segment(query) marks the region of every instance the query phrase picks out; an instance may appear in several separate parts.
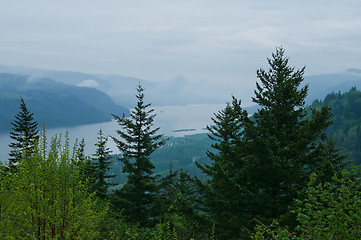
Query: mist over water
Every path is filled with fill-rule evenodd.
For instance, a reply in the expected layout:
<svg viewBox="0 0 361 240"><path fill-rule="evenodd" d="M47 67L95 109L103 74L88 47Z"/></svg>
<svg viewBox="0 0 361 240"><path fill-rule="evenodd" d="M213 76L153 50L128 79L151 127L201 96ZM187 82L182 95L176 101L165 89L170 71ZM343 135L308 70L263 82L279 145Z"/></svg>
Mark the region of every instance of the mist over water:
<svg viewBox="0 0 361 240"><path fill-rule="evenodd" d="M205 127L212 124L211 118L214 114L225 107L225 104L191 104L193 105L177 106L166 106L152 107L156 115L153 128L160 127L159 133L166 136L181 137L188 135L207 132ZM79 142L83 137L85 140L85 153L90 156L95 152L95 148L94 144L97 142L98 132L101 127L103 131L104 136L113 136L118 137L115 131L120 128L114 119L113 121L94 124L83 125L71 127L46 129L47 137L49 141L53 136L62 134L63 142L67 131L70 139L71 147L75 142L77 138ZM2 133L0 136L0 159L3 161L7 159L10 149L8 145L11 141L9 133ZM107 145L114 153L119 153L119 152L114 142L109 137Z"/></svg>

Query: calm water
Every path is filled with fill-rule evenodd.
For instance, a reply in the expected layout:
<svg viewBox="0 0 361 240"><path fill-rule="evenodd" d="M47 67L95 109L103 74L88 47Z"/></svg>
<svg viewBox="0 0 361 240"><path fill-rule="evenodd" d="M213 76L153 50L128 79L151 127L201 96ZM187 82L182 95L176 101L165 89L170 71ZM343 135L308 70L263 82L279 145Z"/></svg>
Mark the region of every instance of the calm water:
<svg viewBox="0 0 361 240"><path fill-rule="evenodd" d="M172 136L179 137L185 135L208 132L204 128L208 125L212 124L211 118L215 112L217 112L225 107L225 105L216 105L212 104L208 105L202 104L193 104L195 105L177 106L169 106L153 107L157 115L155 118L154 127L160 127L159 133L163 134L166 136ZM107 122L94 124L84 125L74 127L60 128L47 129L47 137L49 139L56 134L60 134L64 135L68 130L70 140L73 145L76 139L85 139L86 147L85 151L88 156L94 153L95 148L94 144L96 143L99 130L101 127L105 136L113 136L117 137L115 130L120 128L114 120L110 122ZM0 159L4 160L8 158L8 154L10 150L8 146L10 140L9 133L4 134L0 134ZM119 153L113 141L109 138L107 146L115 153ZM180 131L178 130L195 129L192 131Z"/></svg>

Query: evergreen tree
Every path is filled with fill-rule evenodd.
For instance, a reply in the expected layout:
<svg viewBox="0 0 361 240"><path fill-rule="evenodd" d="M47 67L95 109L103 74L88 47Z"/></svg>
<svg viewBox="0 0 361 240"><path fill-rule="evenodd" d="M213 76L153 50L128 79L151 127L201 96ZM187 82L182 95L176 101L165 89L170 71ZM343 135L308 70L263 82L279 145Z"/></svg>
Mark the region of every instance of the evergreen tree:
<svg viewBox="0 0 361 240"><path fill-rule="evenodd" d="M78 150L78 156L79 162L83 162L86 161L87 157L85 154L85 140L83 137L82 139L79 143Z"/></svg>
<svg viewBox="0 0 361 240"><path fill-rule="evenodd" d="M217 237L224 239L235 239L239 237L241 227L249 225L249 219L245 216L250 202L247 202L248 197L244 185L244 172L243 172L245 157L243 137L245 123L249 120L246 111L241 108L241 101L233 97L232 103L228 103L224 109L215 114L213 119L214 125L206 127L210 131L209 138L213 140L212 147L215 150L206 152L211 161L211 165L201 165L197 163L197 166L206 174L210 177L202 187L205 195L204 202L206 208L215 223Z"/></svg>
<svg viewBox="0 0 361 240"><path fill-rule="evenodd" d="M176 234L178 239L203 239L201 236L205 236L209 231L211 227L207 220L206 215L199 208L198 204L200 196L197 191L196 181L188 173L182 169L175 171L170 169L168 174L160 179L159 188L159 192L152 208L158 221L157 227L164 226L173 229Z"/></svg>
<svg viewBox="0 0 361 240"><path fill-rule="evenodd" d="M22 97L20 100L20 109L19 113L15 116L15 120L11 123L13 127L10 133L10 137L14 142L9 143L11 150L9 154L9 165L10 169L14 169L16 165L20 163L22 153L33 148L38 138L37 122L35 122L32 114L27 107Z"/></svg>
<svg viewBox="0 0 361 240"><path fill-rule="evenodd" d="M185 217L189 220L194 219L197 211L196 207L198 195L197 190L196 184L194 180L187 172L182 169L175 171L174 172L171 168L169 174L160 179L159 188L159 192L153 208L153 210L157 212L155 216L161 216L160 222L168 219L165 219L174 214L175 214L181 217Z"/></svg>
<svg viewBox="0 0 361 240"><path fill-rule="evenodd" d="M89 192L93 193L94 191L93 187L95 183L95 167L93 166L92 159L88 156L86 156L85 151L85 141L83 137L82 139L78 144L78 139L76 142L73 149L74 155L75 165L78 167L80 175L80 180L87 185Z"/></svg>
<svg viewBox="0 0 361 240"><path fill-rule="evenodd" d="M119 211L123 209L126 216L132 221L138 222L145 226L150 224L150 207L153 202L157 188L155 177L153 173L154 166L150 159L151 154L160 146L164 145L165 141L162 137L164 135L157 135L158 128L153 129L153 122L156 115L153 113L154 109L148 109L151 104L144 104L144 88L138 84L136 96L138 100L135 109L131 111L130 118L121 117L113 115L115 119L122 128L116 131L120 138L112 137L122 155L119 159L124 165L122 171L127 174L127 181L120 190L116 191L113 200L113 207Z"/></svg>
<svg viewBox="0 0 361 240"><path fill-rule="evenodd" d="M93 154L92 165L94 169L94 182L91 190L94 191L99 198L104 199L107 197L108 188L115 185L108 180L115 177L114 175L106 173L110 168L112 162L111 158L112 158L110 149L106 145L108 139L104 136L101 128L98 133L98 141L95 145L97 148L95 154Z"/></svg>
<svg viewBox="0 0 361 240"><path fill-rule="evenodd" d="M267 72L263 69L257 70L257 76L261 82L256 84L254 102L259 104L260 108L254 115L254 123L246 125L245 140L248 144L249 152L244 170L247 174L248 188L254 196L254 204L253 215L265 222L273 218L277 218L286 213L293 201L305 187L312 172L316 172L321 182L330 181L334 174L340 172L345 165L344 158L326 136L325 131L332 123L330 110L326 105L319 110L313 109L310 117L306 118L305 99L307 95L308 85L301 87L305 68L298 70L288 66L288 59L284 55L284 49L278 48L268 61L270 68Z"/></svg>
<svg viewBox="0 0 361 240"><path fill-rule="evenodd" d="M211 146L217 151L207 153L213 164L200 167L210 178L204 187L206 199L205 203L216 224L216 232L221 238L230 239L245 238L242 232L241 226L246 226L250 232L255 219L267 224L273 219L282 216L286 224L295 224L295 219L287 214L293 204L293 199L300 196L306 186L311 173L317 173L318 181L327 182L345 166L344 158L326 136L325 131L331 124L329 107L323 107L319 110L313 110L310 116L306 118L305 102L308 86L301 87L304 72L304 68L296 71L288 65L288 58L284 57L284 50L279 47L268 61L270 68L268 72L262 69L257 71L257 76L260 80L257 84L253 101L259 105L258 111L250 119L245 111L241 110L240 103L234 99L232 105L227 105L226 109L217 114L214 120L215 126L207 128L211 131L210 137L216 142Z"/></svg>

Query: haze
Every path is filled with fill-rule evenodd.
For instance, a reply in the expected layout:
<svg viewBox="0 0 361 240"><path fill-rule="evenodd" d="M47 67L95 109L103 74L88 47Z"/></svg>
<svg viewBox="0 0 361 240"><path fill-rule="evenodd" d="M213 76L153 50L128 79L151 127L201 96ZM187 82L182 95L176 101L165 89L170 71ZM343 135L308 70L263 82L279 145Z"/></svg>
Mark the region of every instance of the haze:
<svg viewBox="0 0 361 240"><path fill-rule="evenodd" d="M306 75L339 72L349 68L361 68L361 4L360 0L346 1L238 1L195 0L171 1L161 0L145 1L121 1L117 0L97 1L92 0L60 1L2 1L0 9L0 64L33 67L56 70L68 70L100 74L116 74L135 77L153 81L169 81L180 77L195 86L203 86L204 90L223 91L229 95L234 91L247 92L254 88L256 77L256 70L262 67L267 68L267 59L277 46L283 46L290 58L290 64L297 67L306 66Z"/></svg>

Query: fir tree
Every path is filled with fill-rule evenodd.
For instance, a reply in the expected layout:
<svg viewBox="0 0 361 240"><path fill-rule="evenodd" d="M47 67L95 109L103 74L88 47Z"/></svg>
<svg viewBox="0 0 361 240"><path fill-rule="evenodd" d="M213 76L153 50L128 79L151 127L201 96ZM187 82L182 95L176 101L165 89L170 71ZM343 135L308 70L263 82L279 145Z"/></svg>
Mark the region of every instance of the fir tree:
<svg viewBox="0 0 361 240"><path fill-rule="evenodd" d="M78 150L78 156L79 162L87 161L86 160L87 156L85 154L85 140L83 137L82 139L79 143Z"/></svg>
<svg viewBox="0 0 361 240"><path fill-rule="evenodd" d="M15 120L11 123L13 127L11 133L10 131L10 136L13 141L8 145L11 149L9 156L9 165L10 169L14 169L16 165L20 163L21 159L21 156L23 152L31 150L35 145L38 138L37 122L34 121L33 114L28 109L22 97L20 100L20 109L19 113L15 116Z"/></svg>
<svg viewBox="0 0 361 240"><path fill-rule="evenodd" d="M124 165L122 171L127 174L127 181L120 190L116 191L113 200L113 205L116 209L120 210L124 209L125 214L129 220L141 223L144 226L150 224L150 207L153 202L157 188L155 177L153 173L154 166L150 159L151 154L160 146L164 145L165 141L162 136L157 134L158 128L152 128L154 119L156 115L153 113L154 109L148 109L151 104L144 104L144 88L138 84L136 97L138 100L135 109L131 111L130 118L121 117L113 115L115 119L122 128L116 131L120 138L112 137L122 155L119 159Z"/></svg>
<svg viewBox="0 0 361 240"><path fill-rule="evenodd" d="M97 148L95 154L93 154L92 164L94 171L94 182L91 190L94 191L99 198L104 199L107 197L108 188L115 185L108 181L116 176L107 173L110 168L112 162L111 158L112 158L110 149L106 146L108 138L104 137L102 129L100 129L98 133L98 141L95 145Z"/></svg>
<svg viewBox="0 0 361 240"><path fill-rule="evenodd" d="M187 172L182 169L175 171L170 169L169 173L165 176L160 179L159 188L159 192L156 201L154 205L153 210L158 212L154 215L162 217L161 221L168 217L172 214L176 214L183 217L187 217L189 221L189 219L195 217L196 213L196 204L198 195L195 181Z"/></svg>
<svg viewBox="0 0 361 240"><path fill-rule="evenodd" d="M325 131L332 123L330 110L326 105L319 110L313 109L310 117L306 118L305 100L308 90L308 85L301 87L305 68L298 70L288 66L288 58L284 56L284 48L277 48L276 53L272 54L272 58L267 60L270 66L269 72L261 69L256 72L259 80L253 101L259 104L260 108L254 115L254 123L246 126L246 133L245 138L248 143L250 153L247 158L247 162L244 170L247 174L247 179L249 183L247 187L255 197L253 215L265 221L279 217L287 212L293 201L305 187L312 172L316 172L321 182L330 181L334 174L340 172L345 165L344 158L326 136Z"/></svg>
<svg viewBox="0 0 361 240"><path fill-rule="evenodd" d="M167 175L160 179L159 192L152 208L154 212L154 216L157 216L159 224L157 226L167 225L170 228L174 229L178 236L178 239L192 239L192 237L196 239L200 236L204 235L211 227L207 220L206 215L199 209L198 204L200 196L197 191L196 181L188 173L182 169L174 171L170 168L169 172Z"/></svg>
<svg viewBox="0 0 361 240"><path fill-rule="evenodd" d="M342 156L325 134L325 130L332 124L330 110L327 106L317 110L313 110L311 115L307 118L305 107L305 97L307 96L308 86L301 87L304 72L304 68L296 71L288 65L288 58L284 57L284 52L283 48L277 48L276 53L272 54L272 58L267 60L270 66L269 72L261 69L256 72L259 80L253 101L259 105L258 111L250 119L245 111L241 111L240 104L234 100L232 106L227 105L226 109L215 115L215 127L209 127L211 139L217 141L211 146L217 151L208 153L213 164L201 168L210 178L205 187L206 205L216 224L216 232L221 238L232 239L245 238L240 226L246 226L251 232L256 219L264 223L270 223L272 219L281 217L285 224L294 225L296 219L288 215L289 211L293 204L293 199L300 196L305 188L311 173L317 173L318 181L323 182L330 181L333 175L338 173L345 167L344 156Z"/></svg>
<svg viewBox="0 0 361 240"><path fill-rule="evenodd" d="M78 139L76 142L73 151L75 155L74 160L75 158L75 164L79 170L80 176L80 180L87 185L88 190L92 193L93 192L93 187L95 183L95 167L93 166L92 159L88 156L85 153L85 140L83 137L82 139L78 144Z"/></svg>
<svg viewBox="0 0 361 240"><path fill-rule="evenodd" d="M215 224L217 236L223 239L235 239L239 237L241 227L249 225L249 219L245 216L250 202L247 202L248 197L246 194L243 169L245 162L244 141L243 143L244 126L249 120L247 116L247 111L242 109L240 101L233 97L232 103L228 103L224 109L215 114L213 119L214 125L206 127L210 131L209 138L214 141L212 144L213 151L206 152L211 161L211 165L201 165L197 163L197 166L206 174L210 177L201 187L205 195L204 202L207 211L211 216Z"/></svg>

